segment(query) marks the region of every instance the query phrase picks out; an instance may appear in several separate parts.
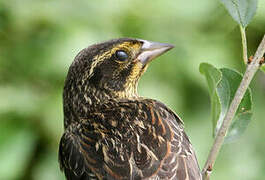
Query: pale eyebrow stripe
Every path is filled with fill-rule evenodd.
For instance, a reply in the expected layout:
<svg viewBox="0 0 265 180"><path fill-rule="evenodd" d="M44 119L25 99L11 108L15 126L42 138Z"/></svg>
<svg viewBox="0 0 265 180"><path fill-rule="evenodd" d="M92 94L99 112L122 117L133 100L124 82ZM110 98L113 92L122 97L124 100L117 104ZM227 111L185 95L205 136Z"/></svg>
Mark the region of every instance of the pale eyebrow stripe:
<svg viewBox="0 0 265 180"><path fill-rule="evenodd" d="M111 56L107 54L111 54L109 53L111 52L107 51L105 52L99 56L100 55L96 55L93 59L90 70L89 71L89 76L91 76L96 66L101 62L103 62L106 57Z"/></svg>

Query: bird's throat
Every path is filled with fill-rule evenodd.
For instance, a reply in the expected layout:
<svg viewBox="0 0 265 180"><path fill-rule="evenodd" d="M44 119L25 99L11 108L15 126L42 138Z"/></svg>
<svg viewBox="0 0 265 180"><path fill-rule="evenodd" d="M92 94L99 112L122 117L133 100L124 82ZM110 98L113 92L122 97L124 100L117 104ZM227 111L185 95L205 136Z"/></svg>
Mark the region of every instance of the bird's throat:
<svg viewBox="0 0 265 180"><path fill-rule="evenodd" d="M86 99L86 104L92 107L99 106L103 104L107 103L110 101L119 101L123 99L134 99L138 97L137 88L137 82L133 83L131 83L127 85L124 89L119 91L115 91L107 89L100 89L92 87L88 88L88 91L84 93L84 99Z"/></svg>

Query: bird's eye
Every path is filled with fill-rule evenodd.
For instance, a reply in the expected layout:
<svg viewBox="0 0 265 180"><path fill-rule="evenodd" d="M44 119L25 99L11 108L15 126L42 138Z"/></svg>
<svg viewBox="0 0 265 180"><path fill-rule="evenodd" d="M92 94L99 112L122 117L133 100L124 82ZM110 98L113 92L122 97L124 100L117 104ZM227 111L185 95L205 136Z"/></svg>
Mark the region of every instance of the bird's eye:
<svg viewBox="0 0 265 180"><path fill-rule="evenodd" d="M116 56L119 61L126 61L128 59L128 55L125 51L119 50L117 51L116 52Z"/></svg>

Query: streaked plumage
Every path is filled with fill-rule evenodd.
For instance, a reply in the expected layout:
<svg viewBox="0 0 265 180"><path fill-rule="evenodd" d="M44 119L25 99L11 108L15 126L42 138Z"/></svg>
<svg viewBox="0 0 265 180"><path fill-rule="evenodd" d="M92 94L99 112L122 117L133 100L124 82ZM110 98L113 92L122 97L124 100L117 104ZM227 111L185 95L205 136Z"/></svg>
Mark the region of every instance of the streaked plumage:
<svg viewBox="0 0 265 180"><path fill-rule="evenodd" d="M140 77L144 72L149 64L150 60L172 48L172 45L157 43L135 39L118 39L91 46L81 51L76 57L69 70L64 89L64 111L65 131L61 139L59 151L59 159L61 167L65 174L68 180L106 179L111 180L115 179L128 180L148 179L153 180L163 179L186 180L200 180L201 176L196 157L188 138L184 132L182 122L176 114L160 102L155 100L139 97L137 93L137 84Z"/></svg>

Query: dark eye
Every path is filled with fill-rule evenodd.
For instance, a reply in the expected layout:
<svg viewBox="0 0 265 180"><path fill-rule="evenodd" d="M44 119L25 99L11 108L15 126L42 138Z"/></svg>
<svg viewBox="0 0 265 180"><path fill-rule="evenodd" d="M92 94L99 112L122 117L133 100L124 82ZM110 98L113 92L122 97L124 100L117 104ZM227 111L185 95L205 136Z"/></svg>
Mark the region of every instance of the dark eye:
<svg viewBox="0 0 265 180"><path fill-rule="evenodd" d="M117 51L116 52L116 56L119 61L126 61L128 59L128 55L125 51L119 50Z"/></svg>

